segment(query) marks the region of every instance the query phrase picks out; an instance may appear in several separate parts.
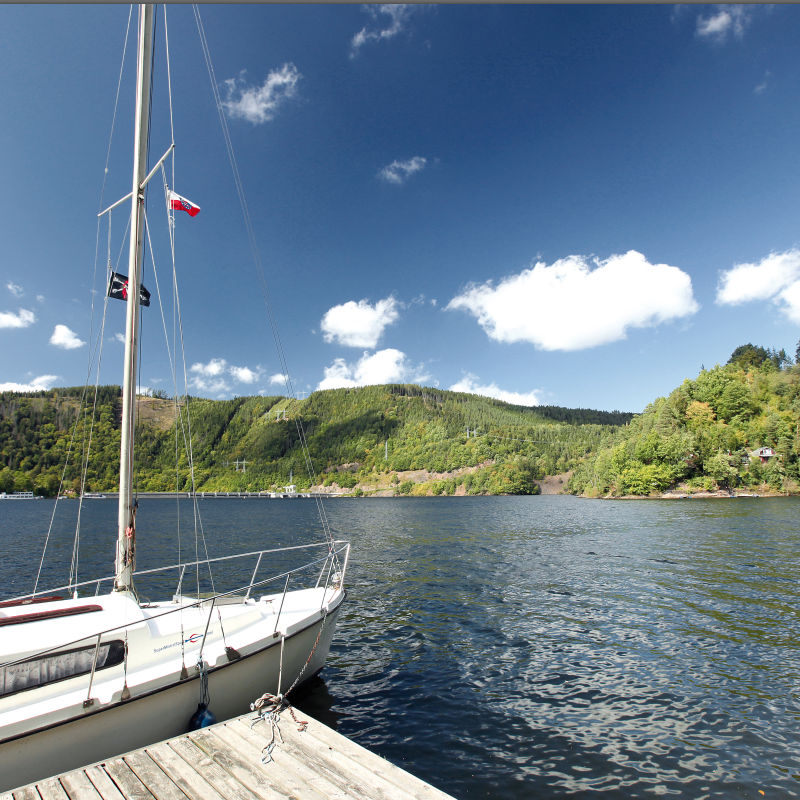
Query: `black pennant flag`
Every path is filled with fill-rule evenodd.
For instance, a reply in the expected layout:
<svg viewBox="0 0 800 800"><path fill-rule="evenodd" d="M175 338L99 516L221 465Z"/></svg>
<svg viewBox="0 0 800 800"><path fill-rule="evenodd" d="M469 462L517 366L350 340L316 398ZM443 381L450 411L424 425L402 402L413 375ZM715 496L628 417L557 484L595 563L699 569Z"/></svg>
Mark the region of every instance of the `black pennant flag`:
<svg viewBox="0 0 800 800"><path fill-rule="evenodd" d="M119 273L112 272L110 279L108 291L108 296L115 299L119 299L127 301L128 295L128 277ZM150 293L142 284L140 287L140 304L145 307L150 306Z"/></svg>

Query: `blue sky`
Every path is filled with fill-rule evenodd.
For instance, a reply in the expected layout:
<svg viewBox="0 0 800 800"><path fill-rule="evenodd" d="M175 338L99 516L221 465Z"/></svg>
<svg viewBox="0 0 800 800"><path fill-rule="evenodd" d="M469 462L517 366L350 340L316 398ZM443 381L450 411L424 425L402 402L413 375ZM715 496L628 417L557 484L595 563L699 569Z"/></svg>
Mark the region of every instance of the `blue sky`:
<svg viewBox="0 0 800 800"><path fill-rule="evenodd" d="M794 352L800 333L800 9L796 6L513 6L203 5L199 8L294 389L412 381L495 396L514 402L639 411L701 368L726 361L734 347L747 342ZM95 214L130 190L133 52L129 47L111 147L109 140L129 7L1 5L0 93L5 190L0 197L3 224L0 296L0 388L13 389L82 385L102 338L101 383L120 383L125 306L110 300L100 336L106 262L126 273L125 210L112 213L111 236ZM191 7L167 8L176 148L174 189L202 207L200 215L176 217L176 248L187 375L193 394L220 397L284 391L257 270L253 263ZM144 314L142 386L174 391L164 340L173 336L170 260L157 179L147 206L167 319L163 325L157 301ZM163 19L159 11L151 164L169 145ZM148 261L144 282L155 296L156 278Z"/></svg>

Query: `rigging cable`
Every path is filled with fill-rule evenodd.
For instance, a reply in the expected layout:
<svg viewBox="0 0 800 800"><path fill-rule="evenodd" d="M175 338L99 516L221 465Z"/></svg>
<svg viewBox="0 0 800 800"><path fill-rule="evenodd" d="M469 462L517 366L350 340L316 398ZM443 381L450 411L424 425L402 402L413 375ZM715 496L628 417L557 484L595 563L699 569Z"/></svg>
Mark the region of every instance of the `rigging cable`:
<svg viewBox="0 0 800 800"><path fill-rule="evenodd" d="M61 496L78 425L88 389L92 361L96 350L90 352L87 370L87 375L80 400L78 413L67 450L56 497L42 550L42 554L34 583L33 594L36 594L53 527L59 497ZM110 156L121 90L122 81L132 18L133 5L130 5L123 43L123 50L121 59L107 149L104 171L99 200L99 209L103 208L103 201L109 170ZM93 275L91 285L94 286L96 279L99 248L100 219L97 224ZM73 548L73 563L70 569L70 583L72 579L72 574L76 559L74 553L78 549L80 520L79 515ZM93 418L96 411L97 389L99 381L100 359L99 354L93 411ZM94 322L94 294L91 295L90 340ZM104 302L103 323L100 336L103 336L107 298ZM85 474L81 484L81 495L85 481Z"/></svg>
<svg viewBox="0 0 800 800"><path fill-rule="evenodd" d="M226 119L207 39L197 3L192 5L213 95L240 204L253 258L261 284L263 299L287 390L293 399L298 400L292 383L285 355L272 308L268 287L238 165L236 160L232 141ZM305 432L298 415L295 419L295 424L303 452L306 468L312 483L316 483L316 475L310 456ZM321 497L315 497L319 518L331 552L338 566L338 556L334 555L333 537Z"/></svg>
<svg viewBox="0 0 800 800"><path fill-rule="evenodd" d="M170 353L170 366L173 383L173 396L175 427L175 483L178 561L181 562L182 540L179 488L179 431L180 405L175 368ZM176 309L177 297L175 275L175 247L174 210L170 209L165 171L162 163L161 172L165 185L165 197L167 212L167 221L169 234L173 277L172 317L173 323L172 352L177 354L177 314ZM163 11L165 42L165 57L167 80L167 91L169 110L171 152L170 165L171 169L170 186L174 186L175 176L175 140L171 77L171 65L166 4ZM170 349L165 325L164 324L168 355ZM197 542L197 531L195 525L195 542ZM193 461L189 460L193 471ZM161 305L160 293L158 301ZM162 307L162 322L164 317ZM189 393L185 391L184 397Z"/></svg>
<svg viewBox="0 0 800 800"><path fill-rule="evenodd" d="M184 394L186 409L183 414L177 404L178 415L176 422L176 438L179 428L182 435L190 472L191 491L195 520L196 562L200 561L198 546L201 540L207 562L209 553L197 502L192 442L188 404L188 392ZM175 394L177 399L178 390L175 363L177 359L170 350L168 334L154 251L152 245L149 221L145 211L145 228L151 262L153 266L154 278L170 368L173 378ZM184 341L176 274L176 264L174 254L174 227L170 225L170 236L172 241L173 301L177 310L177 321L186 388L188 388L188 375L186 368ZM213 575L209 563L209 577L213 591L215 591ZM197 590L199 593L199 571L196 578L198 585ZM176 496L177 492L177 462L176 464ZM168 221L172 217L168 212Z"/></svg>

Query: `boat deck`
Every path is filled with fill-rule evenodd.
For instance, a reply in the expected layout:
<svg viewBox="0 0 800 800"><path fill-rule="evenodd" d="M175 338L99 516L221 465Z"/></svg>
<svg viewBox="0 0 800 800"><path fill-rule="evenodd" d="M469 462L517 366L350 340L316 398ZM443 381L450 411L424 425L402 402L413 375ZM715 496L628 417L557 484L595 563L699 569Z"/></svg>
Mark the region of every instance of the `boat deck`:
<svg viewBox="0 0 800 800"><path fill-rule="evenodd" d="M353 798L364 800L449 800L453 798L295 709L296 720L309 722L302 732L288 709L282 712L276 734L271 763L262 763L262 752L272 738L273 728L268 722L259 721L252 727L253 714L246 715L1 794L0 800L187 800L325 800Z"/></svg>

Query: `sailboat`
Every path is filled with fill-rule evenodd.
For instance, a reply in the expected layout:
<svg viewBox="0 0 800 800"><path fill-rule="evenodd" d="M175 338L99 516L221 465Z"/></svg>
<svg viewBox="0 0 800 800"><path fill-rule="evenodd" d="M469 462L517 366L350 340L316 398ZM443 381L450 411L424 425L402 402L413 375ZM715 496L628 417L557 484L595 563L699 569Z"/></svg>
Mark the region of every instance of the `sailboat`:
<svg viewBox="0 0 800 800"><path fill-rule="evenodd" d="M0 602L0 792L183 733L213 715L220 720L243 713L265 692L281 698L324 666L345 592L344 581L350 546L327 535L323 543L175 564L162 569L135 571L137 500L133 480L136 386L145 189L156 168L147 171L154 18L153 5L139 6L136 106L131 207L117 539L114 575ZM204 570L217 573L226 567L245 579L233 588L187 592L184 578ZM146 579L171 588L164 600L143 603L136 590L137 582ZM287 567L289 556L299 563ZM271 563L277 574L265 572Z"/></svg>

